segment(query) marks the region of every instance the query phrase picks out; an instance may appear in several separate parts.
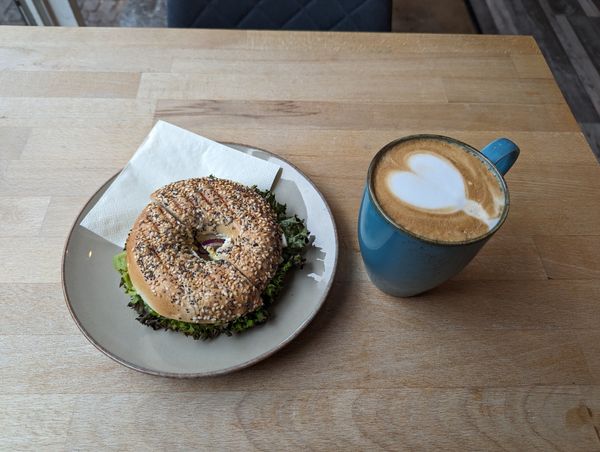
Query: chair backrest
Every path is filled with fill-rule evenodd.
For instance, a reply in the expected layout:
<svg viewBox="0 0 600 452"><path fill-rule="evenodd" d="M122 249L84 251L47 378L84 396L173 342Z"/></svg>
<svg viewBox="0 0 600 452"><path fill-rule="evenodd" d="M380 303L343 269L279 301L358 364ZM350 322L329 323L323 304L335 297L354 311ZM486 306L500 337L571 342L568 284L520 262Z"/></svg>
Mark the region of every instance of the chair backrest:
<svg viewBox="0 0 600 452"><path fill-rule="evenodd" d="M168 0L168 23L169 27L267 29L308 30L363 31L391 31L391 0Z"/></svg>

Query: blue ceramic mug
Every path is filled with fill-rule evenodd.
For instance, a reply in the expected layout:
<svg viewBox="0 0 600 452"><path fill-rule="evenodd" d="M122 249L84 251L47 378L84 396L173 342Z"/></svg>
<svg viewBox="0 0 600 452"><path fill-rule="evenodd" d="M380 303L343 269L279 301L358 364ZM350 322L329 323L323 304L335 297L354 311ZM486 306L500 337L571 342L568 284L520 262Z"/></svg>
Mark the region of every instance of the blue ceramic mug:
<svg viewBox="0 0 600 452"><path fill-rule="evenodd" d="M370 165L359 214L358 235L361 254L371 281L381 290L391 295L402 297L412 296L433 288L457 274L468 264L487 241L502 225L508 214L509 202L508 190L503 176L515 162L519 154L519 149L516 144L505 138L495 140L479 151L467 144L451 138L438 135L413 135L393 141L380 150L373 159ZM458 145L465 151L479 158L497 178L505 195L505 207L497 224L484 235L471 240L454 243L444 243L418 237L394 222L382 209L375 198L372 179L374 167L383 154L401 142L415 139L427 139L442 140Z"/></svg>

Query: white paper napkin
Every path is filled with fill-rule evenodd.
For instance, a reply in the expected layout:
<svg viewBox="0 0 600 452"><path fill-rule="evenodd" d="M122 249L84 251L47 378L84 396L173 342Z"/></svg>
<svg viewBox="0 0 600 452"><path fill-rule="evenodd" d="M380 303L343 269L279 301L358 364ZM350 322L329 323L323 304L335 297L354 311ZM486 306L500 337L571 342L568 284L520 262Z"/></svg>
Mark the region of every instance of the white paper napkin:
<svg viewBox="0 0 600 452"><path fill-rule="evenodd" d="M166 184L183 179L213 175L217 177L233 180L248 186L254 185L263 190L271 189L279 171L279 166L228 147L163 121L158 121L126 166L84 219L80 225L119 246L124 246L128 233L140 212L150 201L150 194Z"/></svg>

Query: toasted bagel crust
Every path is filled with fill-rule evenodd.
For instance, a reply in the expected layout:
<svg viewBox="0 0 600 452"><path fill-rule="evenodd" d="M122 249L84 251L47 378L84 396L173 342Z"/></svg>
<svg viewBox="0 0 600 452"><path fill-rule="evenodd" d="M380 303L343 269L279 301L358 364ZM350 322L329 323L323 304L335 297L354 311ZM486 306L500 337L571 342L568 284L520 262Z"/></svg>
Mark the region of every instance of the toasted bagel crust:
<svg viewBox="0 0 600 452"><path fill-rule="evenodd" d="M229 237L228 241L219 251L218 257L232 264L247 277L261 293L273 277L281 260L282 252L282 232L274 213L262 196L253 189L225 179L209 178L195 178L176 182L163 187L152 194L152 199L163 206L196 234L197 239L206 234L217 233Z"/></svg>
<svg viewBox="0 0 600 452"><path fill-rule="evenodd" d="M212 178L195 178L172 183L158 190L151 195L154 202L149 204L138 217L131 231L126 244L128 270L133 285L147 304L161 316L193 323L224 323L256 309L262 304L260 295L274 275L281 260L282 250L281 231L274 213L268 204L255 190L228 180ZM214 260L202 255L196 243L211 235L217 234L227 237L225 244L218 249Z"/></svg>
<svg viewBox="0 0 600 452"><path fill-rule="evenodd" d="M213 261L200 258L190 230L179 222L161 206L151 203L140 214L131 231L126 244L128 270L133 285L148 305L159 314L165 317L193 323L218 323L230 321L259 307L262 303L259 291L243 274L227 261Z"/></svg>

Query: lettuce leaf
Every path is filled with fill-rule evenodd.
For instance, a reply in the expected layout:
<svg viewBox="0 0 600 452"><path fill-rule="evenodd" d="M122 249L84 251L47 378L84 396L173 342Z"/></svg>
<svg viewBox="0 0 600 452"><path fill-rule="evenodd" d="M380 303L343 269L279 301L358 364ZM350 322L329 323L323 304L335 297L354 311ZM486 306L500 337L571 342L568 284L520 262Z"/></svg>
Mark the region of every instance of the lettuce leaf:
<svg viewBox="0 0 600 452"><path fill-rule="evenodd" d="M287 241L287 246L283 248L282 260L274 276L268 284L262 294L263 306L230 322L219 324L195 324L166 318L160 315L144 302L134 288L128 273L125 250L113 257L113 266L119 273L121 277L120 286L130 298L129 306L137 312L139 322L156 330L162 329L180 332L195 339L212 339L224 334L230 336L247 330L257 325L265 323L271 316L269 308L276 300L284 285L286 275L294 268L301 268L305 261L303 254L309 243L309 234L304 221L295 215L290 217L286 216L287 205L276 202L273 192L257 190L269 204L275 213Z"/></svg>

